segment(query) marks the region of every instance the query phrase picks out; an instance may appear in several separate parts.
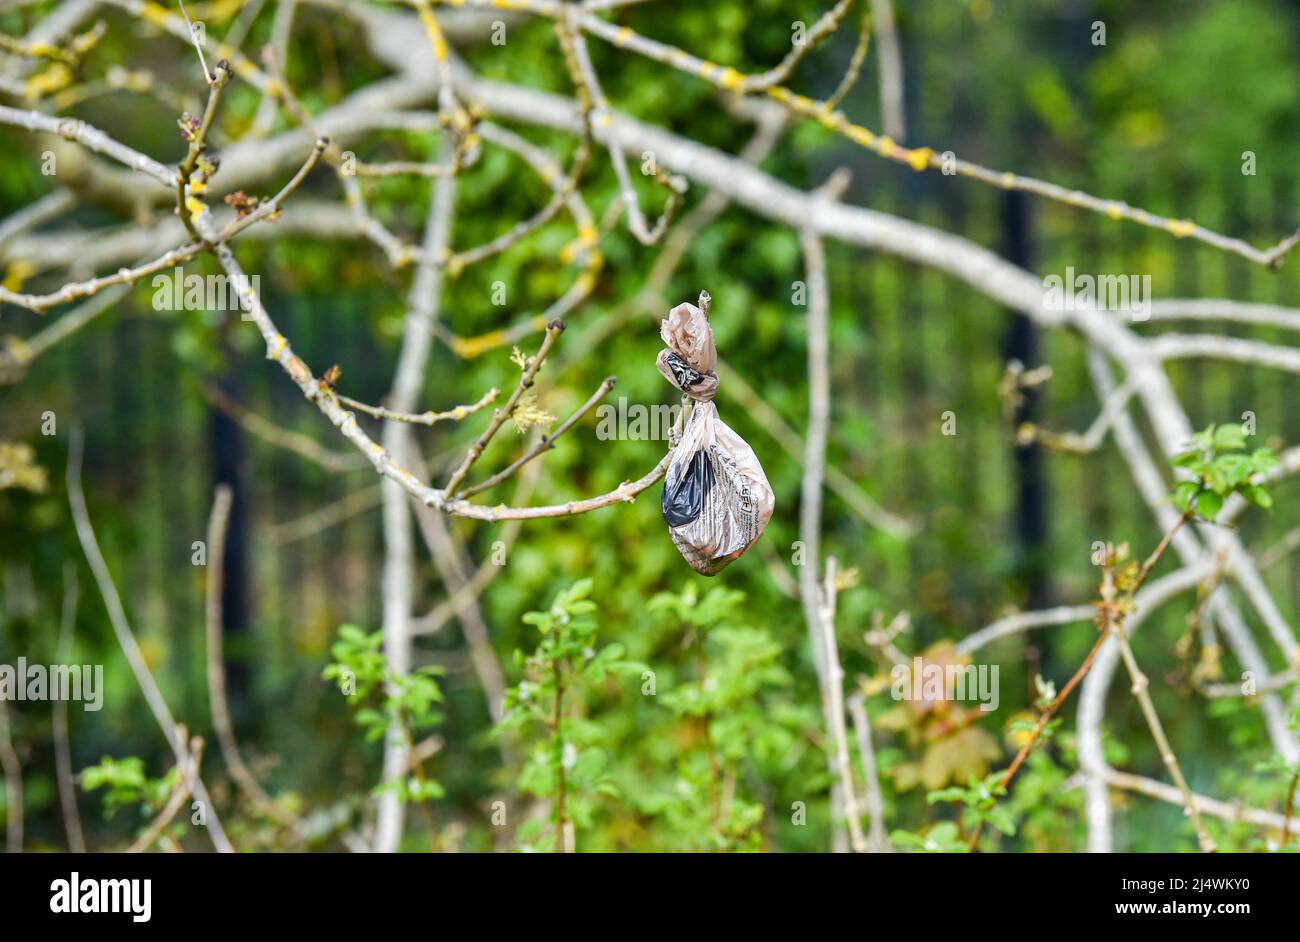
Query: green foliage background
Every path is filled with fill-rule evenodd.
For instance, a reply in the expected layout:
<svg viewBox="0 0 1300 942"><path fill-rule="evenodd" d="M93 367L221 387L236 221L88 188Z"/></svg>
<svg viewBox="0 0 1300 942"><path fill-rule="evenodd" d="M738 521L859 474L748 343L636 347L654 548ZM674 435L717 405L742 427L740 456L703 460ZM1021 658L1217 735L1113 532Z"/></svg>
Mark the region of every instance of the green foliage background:
<svg viewBox="0 0 1300 942"><path fill-rule="evenodd" d="M756 449L778 497L765 544L710 581L691 572L668 539L654 488L633 505L526 525L481 604L512 685L539 635L522 617L587 578L598 642L655 674L657 694L644 695L641 671L615 671L582 686L579 744L592 753L576 832L579 850L826 849L830 830L820 705L800 606L774 583L768 565L792 570L801 468L722 386L720 414ZM900 5L912 142L1198 222L1264 246L1295 227L1300 7L1274 0L1053 3L1046 0L928 0ZM827 494L825 547L858 577L840 596L838 638L850 685L881 670L862 639L874 614L912 613L907 654L974 631L1045 585L1050 605L1093 599L1092 543L1104 539L1148 550L1159 537L1113 445L1093 457L1046 457L1048 541L1036 550L1019 542L1015 449L997 397L1010 315L963 285L884 256L831 244L833 426L829 459L884 505L920 526L910 541L881 534ZM31 442L53 481L47 494L0 491L0 659L53 663L65 560L81 561L61 482L69 427L86 427L89 506L134 624L174 712L197 732L208 728L202 637L203 570L189 564L211 502L210 413L199 389L207 375L233 379L245 405L336 448L331 428L264 359L253 327L209 314L154 312L147 287L0 392L0 439ZM248 519L252 624L227 644L240 676L235 724L268 790L296 807L349 820L378 778L379 746L360 733L346 699L321 678L340 624L378 629L381 544L377 509L304 541L276 545L272 527L376 483L368 470L335 476L252 439L244 441L242 505ZM390 273L376 250L362 243L292 239L238 246L280 327L318 373L338 362L348 394L378 402L390 383L410 273ZM719 352L793 428L805 426L805 323L789 292L803 270L794 234L732 208L695 240L670 290L674 302L710 290ZM494 800L521 814L551 786L526 763L543 738L518 729L495 735L456 625L418 643L417 663L440 666L442 749L428 765L440 793L427 799L439 846L484 850L534 839L492 826ZM1010 718L1032 704L1034 672L1063 681L1092 643L1095 630L1083 623L1002 642L983 654L1002 668L1002 706L974 741L934 734L880 693L871 697L890 826L920 831L954 816L899 770L944 767L949 785L1006 765ZM1030 205L1034 271L1150 272L1156 297L1219 296L1297 304L1297 262L1274 274L1192 244L1055 205ZM1174 648L1194 599L1175 601L1135 639L1158 706L1194 790L1277 808L1286 779L1254 770L1271 753L1256 710L1232 700L1208 704L1186 688ZM601 242L607 263L595 296L576 313L538 388L545 409L566 416L611 372L630 404L675 401L653 365L660 343L654 321L635 317L605 337L593 328L639 291L656 254L618 228ZM854 170L847 201L922 221L1001 251L1005 237L1002 193L886 164L811 126L794 126L762 169L807 188L841 165ZM826 5L792 0L717 0L708 4L648 3L622 12L619 22L747 72L773 65L788 48L792 20L812 21ZM72 716L75 768L135 755L156 780L171 762L119 652L84 566L75 661L105 664L106 709ZM447 282L441 317L459 336L476 336L539 310L568 287L574 272L554 260L575 232L559 220L503 256ZM734 154L749 138L702 83L592 42L594 62L617 109ZM1196 426L1256 413L1263 445L1300 441L1294 376L1195 361L1171 369ZM1075 767L1069 706L1063 731L1012 789L1017 831L990 844L1014 851L1081 848L1080 792L1061 788ZM644 473L663 454L661 442L598 441L591 415L548 453L535 504L605 492ZM343 17L307 6L292 49L290 79L315 111L381 75ZM490 147L458 187L454 244L478 245L545 204L546 189L511 157ZM62 847L47 708L27 703L13 711L25 776L29 848ZM520 22L503 46L464 50L472 67L499 79L567 93L567 81L549 24ZM1051 429L1084 429L1097 410L1078 337L1041 334L1039 356L1055 368L1038 416ZM182 156L173 114L149 99L120 93L72 111L164 161ZM148 67L198 94L184 48L109 11L110 32L90 62ZM428 370L424 408L447 409L518 375L503 349L463 362L440 344ZM1134 850L1195 849L1179 808L1131 797L1117 816L1117 846ZM6 216L50 188L25 135L0 128L0 210ZM1117 681L1106 728L1116 766L1162 778L1141 714ZM387 225L415 240L431 197L428 181L401 178L375 184L371 202ZM236 843L249 849L289 846L238 800L212 747L205 763ZM847 28L798 70L793 86L818 97L834 89L855 38ZM138 807L106 819L96 793L81 796L91 847L123 846L145 821ZM1273 510L1242 522L1247 546L1268 545L1298 519L1285 489ZM710 821L707 754L699 719L705 700L731 812ZM391 134L362 159L431 158L432 137ZM874 51L845 111L878 128ZM259 96L236 83L227 96L222 127L234 134L252 118ZM419 433L427 454L461 451L483 424ZM1290 560L1265 574L1290 620L1300 598ZM474 561L488 562L499 527L455 524ZM617 192L602 153L585 189L598 214ZM430 562L421 554L417 612L445 596ZM18 36L49 3L0 14L0 30ZM1213 823L1225 847L1257 847L1259 833ZM521 445L507 428L482 463L499 468ZM30 335L38 318L6 308L0 334ZM428 821L412 811L405 848L429 848ZM701 691L693 645L704 643L716 688ZM337 199L337 184L318 171L301 194ZM568 156L571 139L521 127L528 137ZM113 219L91 206L72 217L87 228ZM509 286L506 310L487 303L495 281ZM43 411L58 415L58 437L38 434ZM940 435L940 414L955 411L959 434ZM270 17L261 16L246 47L265 42ZM1093 20L1107 23L1107 45L1091 45ZM1257 154L1257 175L1241 175L1242 152ZM521 764L502 762L512 736ZM318 847L338 846L324 824Z"/></svg>

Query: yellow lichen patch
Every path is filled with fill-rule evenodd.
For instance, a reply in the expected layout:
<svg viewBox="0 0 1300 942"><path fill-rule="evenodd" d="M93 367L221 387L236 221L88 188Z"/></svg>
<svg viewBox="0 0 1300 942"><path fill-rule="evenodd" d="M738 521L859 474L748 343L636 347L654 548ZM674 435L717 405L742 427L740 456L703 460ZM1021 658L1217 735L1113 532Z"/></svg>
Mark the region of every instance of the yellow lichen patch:
<svg viewBox="0 0 1300 942"><path fill-rule="evenodd" d="M850 140L864 147L872 147L876 142L876 136L864 127L856 125L849 125L845 131L845 136Z"/></svg>
<svg viewBox="0 0 1300 942"><path fill-rule="evenodd" d="M1196 224L1190 220L1170 220L1166 226L1167 230L1177 238L1183 238L1192 234L1196 229Z"/></svg>
<svg viewBox="0 0 1300 942"><path fill-rule="evenodd" d="M614 45L621 48L631 39L634 34L630 28L625 26L617 29L614 36L613 41Z"/></svg>
<svg viewBox="0 0 1300 942"><path fill-rule="evenodd" d="M0 338L0 377L10 376L10 383L13 376L12 372L7 374L2 365L5 358L9 360L9 365L25 366L32 358L32 349L25 339L16 335L7 335Z"/></svg>
<svg viewBox="0 0 1300 942"><path fill-rule="evenodd" d="M909 165L916 171L923 171L929 166L933 158L934 154L933 150L927 147L923 147L908 151L906 159Z"/></svg>
<svg viewBox="0 0 1300 942"><path fill-rule="evenodd" d="M36 100L66 87L71 83L72 73L66 66L60 63L54 63L47 69L29 78L24 85L23 94L28 101Z"/></svg>
<svg viewBox="0 0 1300 942"><path fill-rule="evenodd" d="M64 51L49 43L45 42L35 42L28 45L26 49L29 55L37 57L50 58L61 58L65 56Z"/></svg>
<svg viewBox="0 0 1300 942"><path fill-rule="evenodd" d="M166 9L159 5L151 2L146 2L140 10L140 16L144 19L157 25L162 26L166 26L170 14Z"/></svg>
<svg viewBox="0 0 1300 942"><path fill-rule="evenodd" d="M1011 189L1016 185L1016 178L1015 174L1008 172L1001 175L1001 184L1004 188Z"/></svg>
<svg viewBox="0 0 1300 942"><path fill-rule="evenodd" d="M250 60L243 56L234 56L232 62L232 66L235 73L240 76L250 81L256 82L261 75L260 71Z"/></svg>
<svg viewBox="0 0 1300 942"><path fill-rule="evenodd" d="M836 132L841 132L845 127L847 120L845 115L840 111L827 112L824 108L821 122L824 127Z"/></svg>
<svg viewBox="0 0 1300 942"><path fill-rule="evenodd" d="M733 68L727 67L722 69L717 82L724 88L730 90L737 90L741 88L744 80L744 76Z"/></svg>
<svg viewBox="0 0 1300 942"><path fill-rule="evenodd" d="M1114 220L1118 220L1122 219L1126 208L1126 203L1112 201L1108 203L1105 210L1105 214L1110 218Z"/></svg>
<svg viewBox="0 0 1300 942"><path fill-rule="evenodd" d="M472 359L489 350L497 348L505 344L508 340L508 333L504 330L495 330L479 336L468 338L454 337L450 344L453 351L456 355L464 359Z"/></svg>
<svg viewBox="0 0 1300 942"><path fill-rule="evenodd" d="M26 280L38 269L33 262L23 259L18 259L11 263L6 272L1 286L5 289L14 292L19 291Z"/></svg>

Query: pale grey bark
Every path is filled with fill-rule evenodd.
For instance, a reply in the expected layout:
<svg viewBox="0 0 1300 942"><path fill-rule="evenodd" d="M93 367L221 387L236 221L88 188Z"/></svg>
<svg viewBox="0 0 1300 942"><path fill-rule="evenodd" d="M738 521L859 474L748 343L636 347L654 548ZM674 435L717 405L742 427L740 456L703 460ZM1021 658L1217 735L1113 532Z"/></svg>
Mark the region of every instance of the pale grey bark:
<svg viewBox="0 0 1300 942"><path fill-rule="evenodd" d="M382 495L383 528L385 552L382 581L384 650L389 673L397 677L410 673L415 576L413 522L408 493L396 480L384 479ZM414 412L423 394L443 278L442 269L424 263L418 267L411 288L397 368L387 404L394 412ZM455 178L448 177L438 180L425 229L424 248L434 258L449 246L455 195ZM391 789L381 794L377 812L375 851L392 852L399 848L403 821L403 802ZM410 745L406 731L394 725L386 732L382 779L389 784L407 772ZM382 434L383 445L390 455L402 455L412 447L412 426L399 421L385 421Z"/></svg>

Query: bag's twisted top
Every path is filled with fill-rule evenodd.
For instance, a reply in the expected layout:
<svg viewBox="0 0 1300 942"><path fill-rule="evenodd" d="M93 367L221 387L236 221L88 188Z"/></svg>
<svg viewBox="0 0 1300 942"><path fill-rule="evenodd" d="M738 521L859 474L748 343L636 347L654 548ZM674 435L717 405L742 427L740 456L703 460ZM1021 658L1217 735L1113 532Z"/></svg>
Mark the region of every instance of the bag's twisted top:
<svg viewBox="0 0 1300 942"><path fill-rule="evenodd" d="M660 335L668 348L660 352L657 362L658 368L668 381L697 401L705 402L714 399L718 385L718 380L714 371L716 364L716 350L708 315L710 297L707 292L701 292L699 307L686 301L671 309L667 318L661 321Z"/></svg>

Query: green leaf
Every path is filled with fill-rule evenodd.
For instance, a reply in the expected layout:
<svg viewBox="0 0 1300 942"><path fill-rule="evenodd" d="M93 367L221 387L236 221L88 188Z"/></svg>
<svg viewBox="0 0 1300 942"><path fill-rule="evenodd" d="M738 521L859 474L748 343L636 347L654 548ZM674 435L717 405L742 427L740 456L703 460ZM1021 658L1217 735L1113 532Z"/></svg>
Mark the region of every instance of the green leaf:
<svg viewBox="0 0 1300 942"><path fill-rule="evenodd" d="M1196 500L1196 511L1208 520L1214 521L1222 507L1224 499L1219 493L1212 491L1201 491Z"/></svg>
<svg viewBox="0 0 1300 942"><path fill-rule="evenodd" d="M932 804L943 802L948 802L963 801L966 796L966 790L959 787L950 787L943 789L932 791L927 794L927 803Z"/></svg>
<svg viewBox="0 0 1300 942"><path fill-rule="evenodd" d="M991 825L1004 834L1010 836L1014 834L1016 830L1015 822L1010 810L1006 806L999 805L987 811L987 820Z"/></svg>
<svg viewBox="0 0 1300 942"><path fill-rule="evenodd" d="M1262 486L1253 484L1246 484L1237 488L1244 498L1262 509L1270 509L1273 505L1273 499L1270 493Z"/></svg>
<svg viewBox="0 0 1300 942"><path fill-rule="evenodd" d="M1259 448L1252 453L1251 459L1257 471L1264 472L1271 470L1279 465L1279 460L1273 451L1267 448Z"/></svg>
<svg viewBox="0 0 1300 942"><path fill-rule="evenodd" d="M584 578L574 583L567 593L567 601L572 602L584 599L589 595L593 587L593 580L590 578Z"/></svg>
<svg viewBox="0 0 1300 942"><path fill-rule="evenodd" d="M1254 462L1248 457L1241 454L1230 454L1221 456L1215 460L1214 464L1223 475L1229 487L1233 487L1245 480L1254 472Z"/></svg>
<svg viewBox="0 0 1300 942"><path fill-rule="evenodd" d="M1184 512L1190 509L1192 500L1200 489L1199 483L1194 481L1180 481L1176 486L1171 498L1175 507Z"/></svg>
<svg viewBox="0 0 1300 942"><path fill-rule="evenodd" d="M1240 425L1230 423L1219 427L1214 431L1213 440L1214 446L1219 449L1241 449L1245 447L1245 437Z"/></svg>

